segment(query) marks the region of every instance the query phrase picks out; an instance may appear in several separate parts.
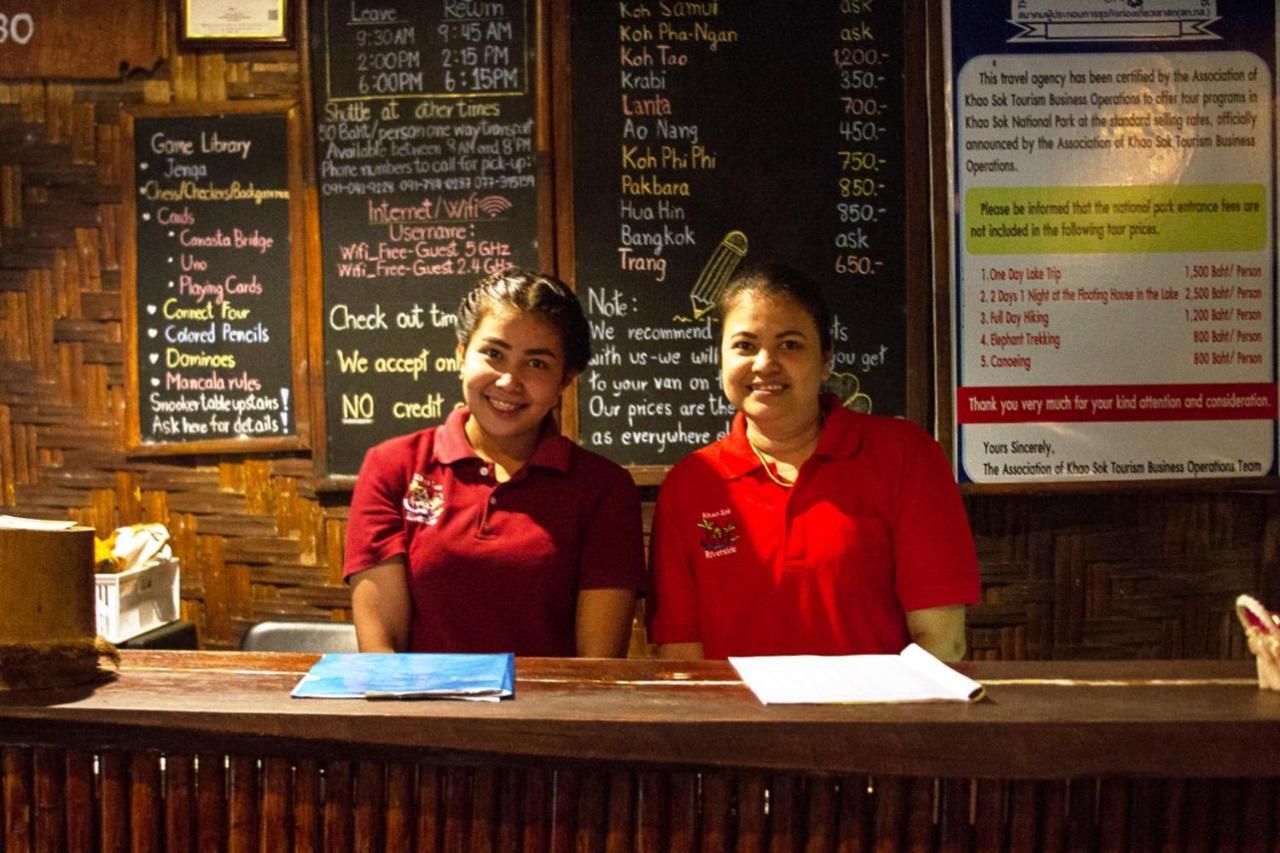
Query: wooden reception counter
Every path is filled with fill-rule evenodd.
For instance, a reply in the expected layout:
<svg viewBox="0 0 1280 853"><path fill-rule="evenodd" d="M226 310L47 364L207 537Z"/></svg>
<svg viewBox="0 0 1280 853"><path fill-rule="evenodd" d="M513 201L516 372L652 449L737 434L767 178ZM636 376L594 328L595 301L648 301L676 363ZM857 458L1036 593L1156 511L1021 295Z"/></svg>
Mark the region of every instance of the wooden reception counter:
<svg viewBox="0 0 1280 853"><path fill-rule="evenodd" d="M96 687L0 694L0 746L3 750L3 849L8 853L36 850L654 850L720 851L1280 849L1280 695L1258 691L1249 662L986 663L959 667L987 685L987 700L974 704L764 707L744 687L727 664L523 659L517 661L517 699L500 703L293 700L287 695L316 655L125 651L116 678Z"/></svg>

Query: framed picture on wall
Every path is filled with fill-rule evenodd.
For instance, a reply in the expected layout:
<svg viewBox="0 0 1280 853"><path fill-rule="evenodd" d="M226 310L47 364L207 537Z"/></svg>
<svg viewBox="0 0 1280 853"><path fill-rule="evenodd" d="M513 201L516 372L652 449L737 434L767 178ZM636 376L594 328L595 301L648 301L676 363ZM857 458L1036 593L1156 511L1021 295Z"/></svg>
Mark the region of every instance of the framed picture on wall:
<svg viewBox="0 0 1280 853"><path fill-rule="evenodd" d="M292 47L292 26L290 11L290 0L177 0L179 11L179 44L184 49L214 48L219 49L253 47Z"/></svg>

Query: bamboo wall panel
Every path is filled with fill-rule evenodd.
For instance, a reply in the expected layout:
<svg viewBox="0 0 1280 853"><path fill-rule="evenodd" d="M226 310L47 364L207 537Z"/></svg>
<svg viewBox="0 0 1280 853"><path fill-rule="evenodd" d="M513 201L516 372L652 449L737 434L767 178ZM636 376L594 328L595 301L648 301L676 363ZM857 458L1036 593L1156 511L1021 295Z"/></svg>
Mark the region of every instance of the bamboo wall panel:
<svg viewBox="0 0 1280 853"><path fill-rule="evenodd" d="M130 459L125 456L120 203L120 107L130 104L285 98L307 104L296 50L185 54L176 51L170 3L154 0L168 33L165 63L118 81L31 80L0 83L0 506L9 511L79 520L105 534L119 525L141 522L167 523L182 564L183 617L196 623L204 648L233 648L249 623L268 618L347 619L349 600L340 572L346 496L317 496L308 454L244 458ZM1247 590L1280 605L1280 506L1265 494L1146 492L1134 495L983 496L968 499L984 576L983 603L970 611L970 647L975 658L1238 657L1246 653L1230 612L1234 595ZM646 652L642 631L636 630L632 653Z"/></svg>
<svg viewBox="0 0 1280 853"><path fill-rule="evenodd" d="M1233 658L1247 654L1233 611L1234 596L1248 589L1270 601L1278 600L1275 536L1277 499L1265 494L1151 493L981 497L968 500L983 573L983 603L970 611L970 651L976 659L1064 659L1182 657Z"/></svg>

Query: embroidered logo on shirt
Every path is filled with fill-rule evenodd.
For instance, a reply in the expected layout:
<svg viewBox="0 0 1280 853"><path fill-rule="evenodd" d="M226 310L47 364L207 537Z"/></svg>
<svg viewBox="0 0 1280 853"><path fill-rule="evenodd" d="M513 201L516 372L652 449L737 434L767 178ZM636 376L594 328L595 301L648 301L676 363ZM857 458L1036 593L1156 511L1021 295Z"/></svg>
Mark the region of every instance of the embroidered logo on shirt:
<svg viewBox="0 0 1280 853"><path fill-rule="evenodd" d="M706 558L714 558L737 553L736 543L739 538L735 524L731 519L730 510L726 508L716 512L702 514L702 519L695 525L699 531L700 543Z"/></svg>
<svg viewBox="0 0 1280 853"><path fill-rule="evenodd" d="M421 474L415 473L403 501L403 506L406 512L406 521L431 525L436 525L442 516L445 504L443 486L433 480L426 478Z"/></svg>

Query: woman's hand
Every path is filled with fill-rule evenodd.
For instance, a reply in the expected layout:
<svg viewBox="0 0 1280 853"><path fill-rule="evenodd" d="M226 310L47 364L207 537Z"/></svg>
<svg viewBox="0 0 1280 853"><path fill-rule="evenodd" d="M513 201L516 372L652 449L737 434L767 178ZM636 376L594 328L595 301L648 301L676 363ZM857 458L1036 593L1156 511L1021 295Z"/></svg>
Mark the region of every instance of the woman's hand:
<svg viewBox="0 0 1280 853"><path fill-rule="evenodd" d="M578 594L576 616L576 649L578 657L626 657L634 614L636 596L633 589L581 589Z"/></svg>
<svg viewBox="0 0 1280 853"><path fill-rule="evenodd" d="M956 661L962 658L966 650L965 627L965 606L953 605L906 612L907 626L913 642L943 661Z"/></svg>
<svg viewBox="0 0 1280 853"><path fill-rule="evenodd" d="M400 555L351 576L352 609L359 650L363 652L401 652L408 647L411 606L411 600L404 557Z"/></svg>

